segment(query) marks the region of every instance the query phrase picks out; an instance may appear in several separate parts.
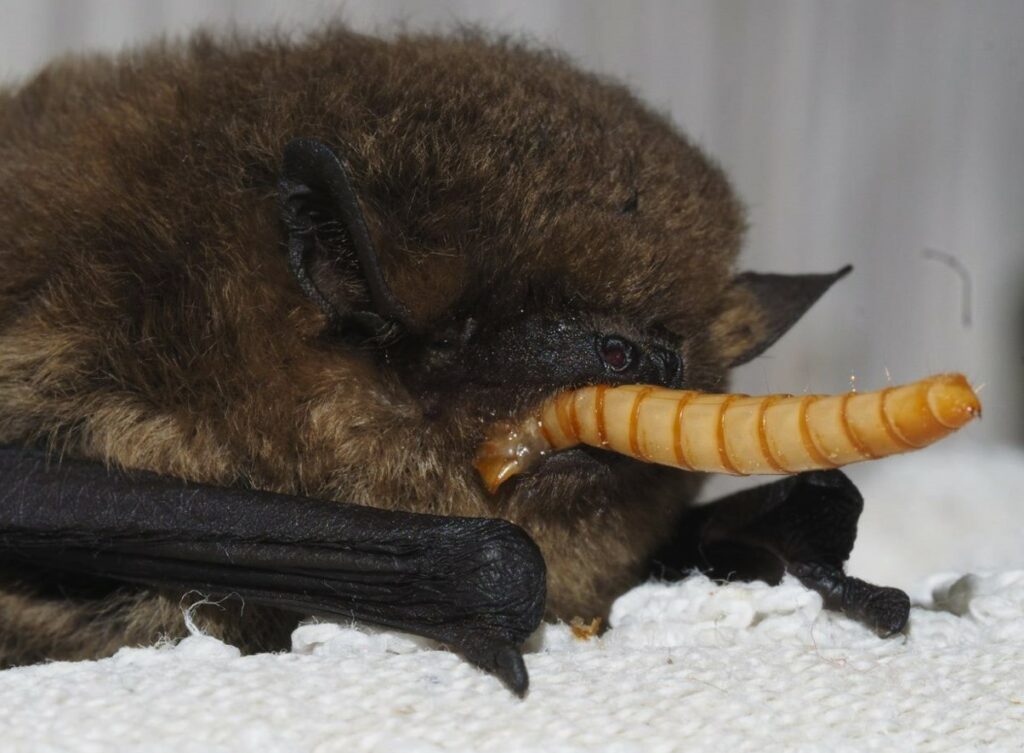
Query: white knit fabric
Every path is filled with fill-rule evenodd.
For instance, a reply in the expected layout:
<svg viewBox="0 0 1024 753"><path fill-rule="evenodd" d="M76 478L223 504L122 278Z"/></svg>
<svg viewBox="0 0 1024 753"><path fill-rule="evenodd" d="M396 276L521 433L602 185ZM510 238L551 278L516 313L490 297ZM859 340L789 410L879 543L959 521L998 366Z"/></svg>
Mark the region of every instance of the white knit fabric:
<svg viewBox="0 0 1024 753"><path fill-rule="evenodd" d="M1003 570L990 576L937 576L913 592L930 596L913 610L909 634L884 641L851 620L822 611L820 599L790 579L774 589L760 583L719 585L697 576L677 584L647 584L627 593L613 606L612 629L599 638L581 640L565 625L547 625L531 641L526 657L532 687L526 700L516 699L495 680L426 641L398 634L327 624L309 624L295 631L291 653L243 657L233 648L198 633L176 645L124 650L104 661L40 665L0 672L0 751L104 751L247 752L474 751L784 751L1024 750L1024 570L1020 546L987 551L981 542L967 548L950 537L944 549L964 562L971 551ZM905 555L897 570L916 558L912 533L933 522L935 540L948 516L977 522L970 543L990 529L993 540L1021 526L1018 482L1024 461L1021 451L984 451L958 456L922 453L917 464L879 467L878 475L861 479L869 510L888 507L892 514L883 525L862 531L866 548L885 532L906 531L905 539L888 547ZM918 501L900 504L904 492ZM932 494L937 506L922 509Z"/></svg>
<svg viewBox="0 0 1024 753"><path fill-rule="evenodd" d="M305 625L295 632L291 654L240 657L236 649L198 634L175 646L123 650L106 661L43 665L0 672L0 749L7 751L318 751L622 751L811 751L1024 749L1024 571L944 582L945 609L914 608L910 635L882 641L854 622L821 611L820 599L791 580L774 589L761 584L717 585L700 576L675 585L647 584L616 602L611 629L604 637L581 641L565 626L545 626L527 658L533 684L527 700L518 700L492 679L426 642L393 633L376 633L330 624Z"/></svg>

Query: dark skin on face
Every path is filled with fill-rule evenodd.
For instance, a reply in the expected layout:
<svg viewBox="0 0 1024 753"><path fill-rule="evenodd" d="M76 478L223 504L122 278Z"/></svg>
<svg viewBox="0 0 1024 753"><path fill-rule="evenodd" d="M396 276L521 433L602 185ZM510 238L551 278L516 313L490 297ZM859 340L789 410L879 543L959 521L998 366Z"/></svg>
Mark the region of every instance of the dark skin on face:
<svg viewBox="0 0 1024 753"><path fill-rule="evenodd" d="M647 384L720 392L728 369L763 353L844 273L794 275L731 273L742 220L722 175L689 144L620 89L581 75L553 57L471 39L408 38L387 44L335 29L302 47L222 48L200 37L180 59L157 51L117 70L53 71L0 102L0 140L14 145L0 168L0 225L11 241L0 253L0 489L0 597L0 663L93 657L179 629L182 591L241 595L247 618L205 614L206 625L250 649L280 648L294 622L282 610L360 620L433 637L524 694L529 680L519 648L543 618L604 615L614 597L649 574L672 577L697 569L722 577L777 579L789 571L838 608L887 634L903 629L910 606L905 594L847 577L842 568L854 541L861 496L839 471L802 474L692 510L699 476L587 448L557 453L488 496L471 463L493 422L516 418L558 390L592 384Z"/></svg>

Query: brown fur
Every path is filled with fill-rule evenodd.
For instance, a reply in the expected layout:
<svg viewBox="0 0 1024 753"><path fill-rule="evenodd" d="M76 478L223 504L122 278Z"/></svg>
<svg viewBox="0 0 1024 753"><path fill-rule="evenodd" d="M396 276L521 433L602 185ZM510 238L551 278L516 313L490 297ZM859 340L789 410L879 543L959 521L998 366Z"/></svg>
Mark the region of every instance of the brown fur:
<svg viewBox="0 0 1024 753"><path fill-rule="evenodd" d="M282 149L292 137L311 137L334 145L347 159L390 285L424 328L466 305L483 317L524 308L581 309L644 327L663 326L681 337L689 387L721 387L730 355L744 348L721 334L743 331L744 303L726 294L742 232L742 213L722 173L660 116L643 107L622 87L576 71L556 55L471 34L451 39L412 35L384 41L335 28L298 43L195 37L185 44L158 44L119 58L72 59L53 63L24 85L0 96L0 442L41 444L64 454L221 485L237 485L416 511L504 517L527 528L549 563L549 613L562 618L604 616L612 599L640 577L645 557L661 542L700 482L692 475L640 465L600 485L554 474L489 499L468 462L483 429L473 421L433 421L374 352L343 347L324 335L324 316L302 294L287 270L274 193ZM107 654L117 647L183 633L178 598L124 590L97 599L50 599L11 579L0 591L0 660L10 662ZM203 624L250 649L281 644L266 620L211 609ZM341 296L364 296L355 264Z"/></svg>

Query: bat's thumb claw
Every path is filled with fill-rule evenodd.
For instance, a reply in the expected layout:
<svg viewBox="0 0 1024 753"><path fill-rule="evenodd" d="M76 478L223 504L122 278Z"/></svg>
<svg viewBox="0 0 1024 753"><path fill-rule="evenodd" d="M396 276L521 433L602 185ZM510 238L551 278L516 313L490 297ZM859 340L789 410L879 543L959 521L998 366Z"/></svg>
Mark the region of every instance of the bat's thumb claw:
<svg viewBox="0 0 1024 753"><path fill-rule="evenodd" d="M450 647L473 664L498 678L514 693L521 698L525 696L529 685L529 676L521 653L515 644L503 638L476 633L465 640L450 642Z"/></svg>
<svg viewBox="0 0 1024 753"><path fill-rule="evenodd" d="M493 672L508 688L520 698L525 697L529 684L529 678L523 657L516 647L509 644L498 649L494 654L495 666Z"/></svg>

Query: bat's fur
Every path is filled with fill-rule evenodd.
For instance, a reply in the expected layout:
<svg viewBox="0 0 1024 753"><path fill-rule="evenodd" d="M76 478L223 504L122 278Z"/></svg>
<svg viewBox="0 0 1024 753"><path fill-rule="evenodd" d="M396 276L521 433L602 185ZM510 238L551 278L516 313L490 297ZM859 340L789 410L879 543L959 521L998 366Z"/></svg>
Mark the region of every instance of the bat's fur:
<svg viewBox="0 0 1024 753"><path fill-rule="evenodd" d="M664 540L700 481L694 475L630 462L622 473L593 479L566 471L522 479L492 499L484 493L469 461L483 430L478 420L429 417L403 380L373 349L350 347L325 334L325 315L301 293L287 268L275 191L283 146L296 136L320 139L346 157L390 286L424 329L460 308L483 318L526 310L594 312L637 329L658 326L676 334L682 343L688 388L722 388L728 363L759 336L760 315L751 300L729 286L743 228L742 211L721 171L669 124L618 85L578 72L557 55L473 34L450 38L411 36L384 41L335 28L299 43L195 37L185 44L160 44L117 58L69 59L52 64L23 85L0 94L0 442L41 445L55 452L222 485L237 485L416 511L507 518L526 528L549 563L549 614L563 617L604 615L613 597L637 581L647 556ZM179 596L123 588L106 593L67 593L10 574L0 589L0 661L9 662L105 655L119 647L183 633ZM291 621L269 610L235 610L230 604L202 612L205 628L251 649L281 646ZM366 304L357 264L342 258L336 292L340 300Z"/></svg>

